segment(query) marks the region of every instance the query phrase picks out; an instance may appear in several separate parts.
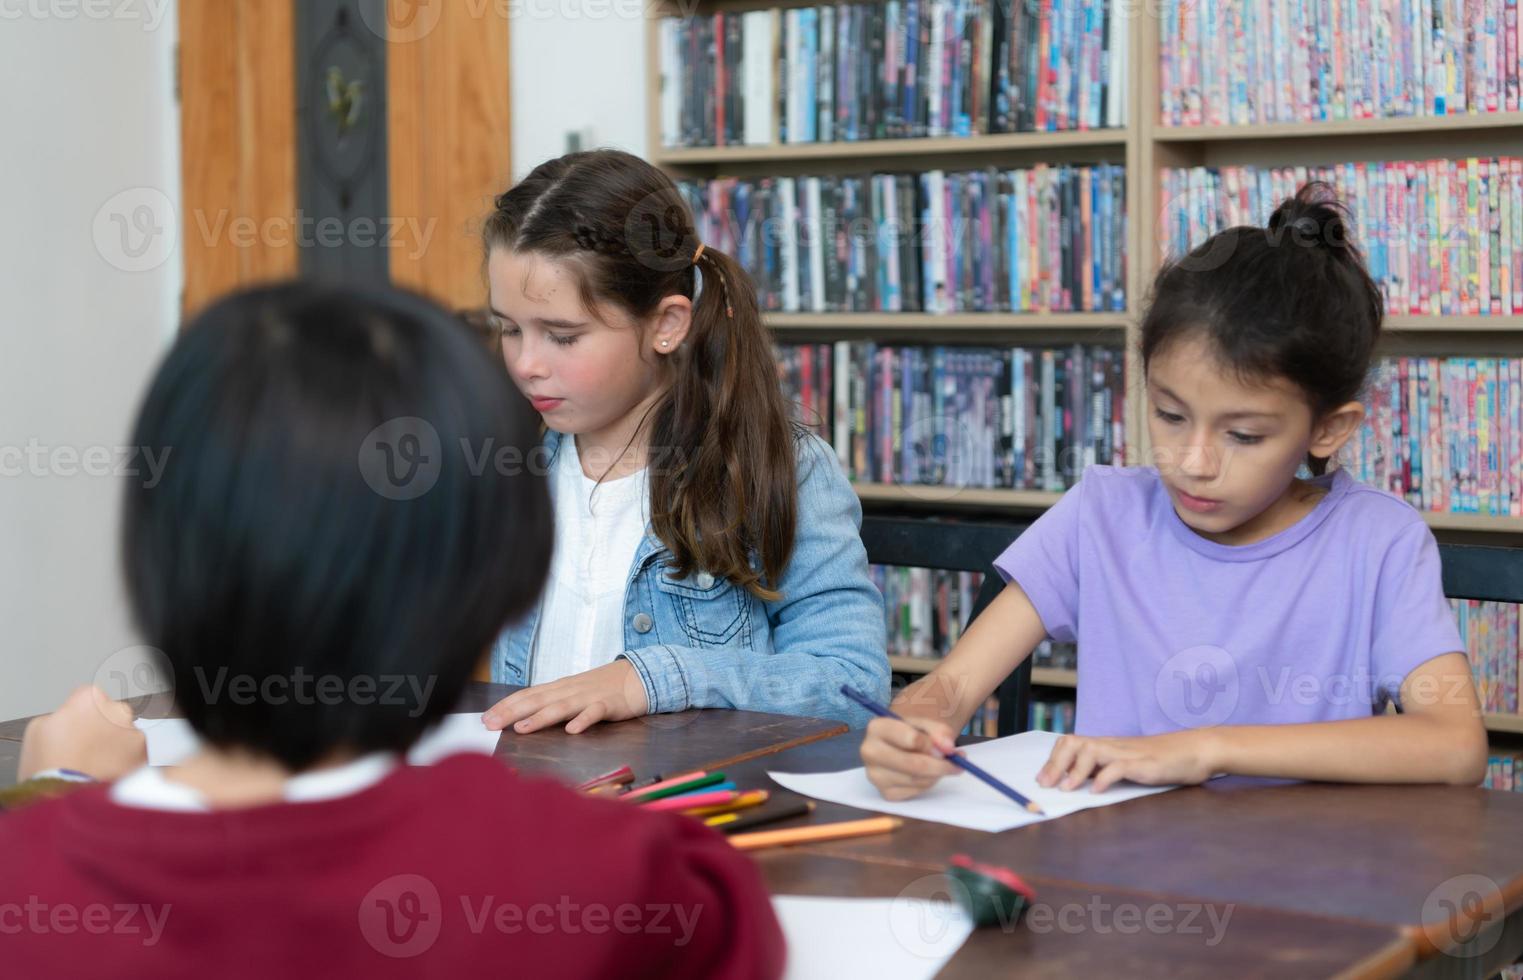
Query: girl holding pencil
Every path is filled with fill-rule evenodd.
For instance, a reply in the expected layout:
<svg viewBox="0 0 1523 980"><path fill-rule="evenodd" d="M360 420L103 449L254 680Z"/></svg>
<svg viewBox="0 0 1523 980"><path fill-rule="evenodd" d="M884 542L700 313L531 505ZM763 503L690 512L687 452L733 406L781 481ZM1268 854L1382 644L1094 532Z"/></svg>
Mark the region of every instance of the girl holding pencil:
<svg viewBox="0 0 1523 980"><path fill-rule="evenodd" d="M905 720L875 718L860 750L870 778L887 799L908 799L960 770L941 757L975 709L1045 636L1079 645L1076 734L1061 737L1037 778L1040 785L1101 790L1122 779L1148 784L1197 783L1221 773L1336 781L1477 783L1485 771L1487 742L1464 648L1443 593L1435 538L1414 508L1386 492L1362 485L1327 464L1359 429L1366 411L1358 399L1382 325L1382 299L1352 242L1346 216L1321 185L1310 185L1276 209L1266 228L1240 226L1224 230L1158 274L1140 335L1154 467L1094 467L995 561L1007 585L935 670L902 693L892 706Z"/></svg>
<svg viewBox="0 0 1523 980"><path fill-rule="evenodd" d="M835 718L860 728L869 714L839 693L845 683L887 698L889 677L883 608L859 536L861 508L830 446L788 418L767 333L750 280L735 260L699 239L687 207L670 177L634 155L603 150L570 154L542 164L497 199L484 231L490 312L509 374L548 427L540 451L527 461L550 472L556 542L550 580L539 603L501 635L492 654L493 681L526 686L485 713L487 725L523 733L562 723L573 734L601 722L698 707L725 707Z"/></svg>

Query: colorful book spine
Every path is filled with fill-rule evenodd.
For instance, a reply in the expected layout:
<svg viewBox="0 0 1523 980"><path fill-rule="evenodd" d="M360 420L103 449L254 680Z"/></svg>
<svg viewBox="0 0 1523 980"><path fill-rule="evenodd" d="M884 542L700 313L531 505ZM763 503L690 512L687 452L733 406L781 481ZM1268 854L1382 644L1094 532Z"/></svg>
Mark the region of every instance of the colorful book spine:
<svg viewBox="0 0 1523 980"><path fill-rule="evenodd" d="M1122 353L1117 349L1077 345L1064 349L894 346L838 341L832 344L778 344L777 358L784 394L798 421L832 442L849 476L856 481L925 486L1061 490L1075 483L1088 464L1122 465L1126 451L1120 423L1124 401Z"/></svg>
<svg viewBox="0 0 1523 980"><path fill-rule="evenodd" d="M1235 223L1265 224L1275 207L1300 184L1313 179L1328 182L1354 213L1356 241L1365 252L1367 265L1385 300L1387 314L1481 316L1523 314L1523 180L1523 157L1377 162L1300 168L1290 187L1255 167L1194 168L1162 171L1160 187L1164 198L1175 209L1158 223L1166 253L1180 256L1222 228ZM1395 234L1392 229L1409 229L1410 234Z"/></svg>
<svg viewBox="0 0 1523 980"><path fill-rule="evenodd" d="M1248 4L1216 0L1164 0L1159 9L1159 120L1164 126L1243 125L1324 120L1517 111L1519 107L1519 37L1517 0L1277 0Z"/></svg>

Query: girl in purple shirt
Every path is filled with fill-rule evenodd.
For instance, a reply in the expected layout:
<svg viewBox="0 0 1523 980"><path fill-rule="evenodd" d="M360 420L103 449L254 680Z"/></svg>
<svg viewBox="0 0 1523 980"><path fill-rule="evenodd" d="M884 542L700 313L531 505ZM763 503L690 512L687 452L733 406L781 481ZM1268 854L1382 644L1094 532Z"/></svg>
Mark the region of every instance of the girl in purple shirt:
<svg viewBox="0 0 1523 980"><path fill-rule="evenodd" d="M1153 467L1094 466L995 561L1008 585L932 673L906 689L893 704L905 721L874 719L860 751L870 779L891 800L908 798L961 771L941 758L974 711L1044 637L1079 644L1076 733L1059 740L1037 779L1042 785L1101 790L1122 779L1151 784L1200 782L1220 773L1337 781L1478 783L1485 771L1487 741L1466 655L1443 593L1436 541L1416 510L1393 495L1359 484L1327 463L1360 428L1365 409L1358 399L1382 325L1382 299L1353 243L1342 207L1315 183L1280 205L1265 228L1239 226L1223 231L1158 273L1141 335ZM1314 477L1296 477L1303 461Z"/></svg>

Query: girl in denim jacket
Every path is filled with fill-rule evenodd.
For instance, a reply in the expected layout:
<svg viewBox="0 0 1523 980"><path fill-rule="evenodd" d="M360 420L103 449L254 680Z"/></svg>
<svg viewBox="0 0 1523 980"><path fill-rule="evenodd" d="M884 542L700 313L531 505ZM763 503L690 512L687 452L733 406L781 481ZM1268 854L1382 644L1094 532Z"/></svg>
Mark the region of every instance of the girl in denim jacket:
<svg viewBox="0 0 1523 980"><path fill-rule="evenodd" d="M598 722L707 706L830 717L861 727L868 718L838 692L847 683L887 700L889 681L882 599L870 579L859 533L861 508L830 447L790 420L752 284L734 259L700 242L688 209L669 177L627 152L601 150L570 154L542 164L498 199L484 229L490 312L511 378L548 426L543 443L525 464L548 472L555 505L556 558L541 602L500 636L491 655L493 681L526 686L486 712L487 726L524 733L560 723L575 734Z"/></svg>

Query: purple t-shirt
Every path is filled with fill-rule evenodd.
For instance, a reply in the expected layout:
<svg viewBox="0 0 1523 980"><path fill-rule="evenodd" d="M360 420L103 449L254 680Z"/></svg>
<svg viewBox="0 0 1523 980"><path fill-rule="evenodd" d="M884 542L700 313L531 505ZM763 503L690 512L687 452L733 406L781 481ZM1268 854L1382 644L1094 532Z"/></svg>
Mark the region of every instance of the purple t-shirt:
<svg viewBox="0 0 1523 980"><path fill-rule="evenodd" d="M1031 600L1051 638L1079 644L1076 732L1088 735L1133 736L1215 725L1296 723L1367 717L1396 695L1410 670L1436 656L1464 649L1442 589L1437 542L1414 508L1390 494L1359 484L1341 470L1313 481L1329 491L1302 520L1267 539L1241 546L1222 545L1197 535L1178 516L1155 468L1091 466L1080 481L1012 543L994 563L1005 579L1017 582Z"/></svg>

